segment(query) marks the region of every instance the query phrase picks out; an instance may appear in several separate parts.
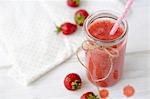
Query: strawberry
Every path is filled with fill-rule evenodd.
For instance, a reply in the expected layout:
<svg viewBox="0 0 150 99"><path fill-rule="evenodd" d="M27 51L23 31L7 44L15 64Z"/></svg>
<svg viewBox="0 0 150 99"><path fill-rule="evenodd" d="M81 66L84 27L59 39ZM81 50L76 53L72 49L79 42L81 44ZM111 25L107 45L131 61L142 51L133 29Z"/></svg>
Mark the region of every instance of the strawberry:
<svg viewBox="0 0 150 99"><path fill-rule="evenodd" d="M75 14L75 18L74 18L77 25L82 26L83 26L83 24L85 20L89 15L89 14L86 10L82 9L78 10Z"/></svg>
<svg viewBox="0 0 150 99"><path fill-rule="evenodd" d="M64 82L65 87L69 90L72 90L73 91L81 88L81 83L82 83L81 79L79 75L75 73L71 73L69 74L65 77Z"/></svg>
<svg viewBox="0 0 150 99"><path fill-rule="evenodd" d="M62 24L60 27L56 26L57 30L56 31L57 33L62 32L64 33L62 34L68 35L74 33L77 29L77 25L73 24L69 22L65 22L67 23Z"/></svg>
<svg viewBox="0 0 150 99"><path fill-rule="evenodd" d="M92 92L87 92L83 94L80 99L100 99Z"/></svg>
<svg viewBox="0 0 150 99"><path fill-rule="evenodd" d="M73 7L78 7L80 4L80 0L67 0L67 2L68 6Z"/></svg>

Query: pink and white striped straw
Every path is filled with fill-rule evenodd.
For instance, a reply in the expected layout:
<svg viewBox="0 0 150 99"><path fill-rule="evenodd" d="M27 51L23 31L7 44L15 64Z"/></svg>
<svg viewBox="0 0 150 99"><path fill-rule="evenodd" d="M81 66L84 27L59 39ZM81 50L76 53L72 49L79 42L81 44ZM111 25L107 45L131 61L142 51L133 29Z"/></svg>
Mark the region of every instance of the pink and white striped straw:
<svg viewBox="0 0 150 99"><path fill-rule="evenodd" d="M117 20L117 21L114 25L110 32L110 35L114 35L118 28L122 22L124 18L127 14L134 0L128 0L126 4L122 14L121 15Z"/></svg>

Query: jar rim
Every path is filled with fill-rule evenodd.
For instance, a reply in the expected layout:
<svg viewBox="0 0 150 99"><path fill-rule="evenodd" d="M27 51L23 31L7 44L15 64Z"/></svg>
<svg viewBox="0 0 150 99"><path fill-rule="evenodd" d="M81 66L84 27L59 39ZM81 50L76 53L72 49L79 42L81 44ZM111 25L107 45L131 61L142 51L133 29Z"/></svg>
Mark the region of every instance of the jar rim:
<svg viewBox="0 0 150 99"><path fill-rule="evenodd" d="M115 44L122 41L126 37L128 30L128 24L126 20L124 18L122 22L122 23L124 27L123 31L124 30L124 32L122 34L122 35L115 39L111 40L101 40L96 38L89 33L88 28L89 22L94 18L98 16L101 16L102 18L102 14L104 18L104 14L106 16L107 15L111 15L107 18L111 18L117 20L119 16L119 13L109 10L100 10L96 12L87 17L87 18L84 23L83 27L86 34L87 38L98 44L114 45ZM96 18L97 19L100 17Z"/></svg>

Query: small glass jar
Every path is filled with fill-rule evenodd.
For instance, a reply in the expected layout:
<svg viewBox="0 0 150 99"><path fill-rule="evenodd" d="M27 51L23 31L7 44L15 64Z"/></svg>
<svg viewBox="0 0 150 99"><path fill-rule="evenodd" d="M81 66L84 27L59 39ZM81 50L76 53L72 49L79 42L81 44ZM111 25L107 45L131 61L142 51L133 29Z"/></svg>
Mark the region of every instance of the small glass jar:
<svg viewBox="0 0 150 99"><path fill-rule="evenodd" d="M101 40L94 37L89 33L88 29L90 25L94 22L105 20L111 21L111 22L115 23L118 17L118 14L114 12L110 11L98 11L87 18L84 24L83 29L84 27L84 32L86 36L86 41L84 42L83 43L82 47L85 52L85 53L86 64L85 65L82 63L87 70L87 76L89 80L90 81L97 86L102 87L108 87L113 85L117 83L120 79L122 75L124 62L125 53L127 40L128 25L126 21L124 19L122 22L120 26L123 30L123 32L120 36L115 39L111 40ZM80 62L81 63L80 59L78 58Z"/></svg>

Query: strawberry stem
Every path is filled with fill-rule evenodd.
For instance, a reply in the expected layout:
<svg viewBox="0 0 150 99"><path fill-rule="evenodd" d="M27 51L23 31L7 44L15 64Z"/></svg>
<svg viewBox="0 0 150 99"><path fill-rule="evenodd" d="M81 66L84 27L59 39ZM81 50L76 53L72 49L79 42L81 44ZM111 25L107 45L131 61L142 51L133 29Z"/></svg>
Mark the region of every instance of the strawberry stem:
<svg viewBox="0 0 150 99"><path fill-rule="evenodd" d="M75 19L78 25L82 25L84 23L85 17L79 14L78 13L76 17L75 18Z"/></svg>
<svg viewBox="0 0 150 99"><path fill-rule="evenodd" d="M76 5L78 5L80 4L80 0L74 0L72 1L76 3Z"/></svg>
<svg viewBox="0 0 150 99"><path fill-rule="evenodd" d="M56 32L59 33L61 32L61 27L57 26L56 27Z"/></svg>
<svg viewBox="0 0 150 99"><path fill-rule="evenodd" d="M78 80L76 80L73 82L72 82L71 86L72 84L72 89L79 89L81 86L81 82Z"/></svg>
<svg viewBox="0 0 150 99"><path fill-rule="evenodd" d="M89 99L100 99L98 97L93 94L88 94L90 95L86 98Z"/></svg>

